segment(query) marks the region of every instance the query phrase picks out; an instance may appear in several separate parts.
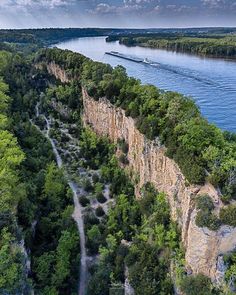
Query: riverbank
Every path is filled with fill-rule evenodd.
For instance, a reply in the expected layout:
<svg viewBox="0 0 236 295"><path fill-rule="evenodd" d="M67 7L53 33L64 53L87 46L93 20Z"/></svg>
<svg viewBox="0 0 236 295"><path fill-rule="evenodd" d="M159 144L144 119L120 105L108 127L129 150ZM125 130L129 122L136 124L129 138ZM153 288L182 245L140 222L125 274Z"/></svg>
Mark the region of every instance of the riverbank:
<svg viewBox="0 0 236 295"><path fill-rule="evenodd" d="M107 63L114 67L118 65L125 67L129 76L140 79L143 84L152 84L163 90L179 92L187 96L191 96L200 108L203 116L223 130L236 131L236 110L235 106L236 84L236 63L219 59L203 58L198 56L168 51L159 49L155 49L140 47L128 47L116 42L106 42L104 37L96 38L83 38L57 44L58 48L70 50L81 53L93 60ZM129 56L133 56L153 61L153 66L143 63L134 63L130 61L111 56L104 54L108 51L116 51Z"/></svg>
<svg viewBox="0 0 236 295"><path fill-rule="evenodd" d="M159 49L164 49L170 51L176 52L193 54L205 57L217 58L233 60L236 61L236 37L232 35L230 36L217 36L207 35L198 37L172 36L167 36L163 37L161 36L151 37L147 35L145 36L133 37L119 37L118 39L120 44L123 44L127 46L139 46L148 48ZM109 41L109 37L105 40Z"/></svg>

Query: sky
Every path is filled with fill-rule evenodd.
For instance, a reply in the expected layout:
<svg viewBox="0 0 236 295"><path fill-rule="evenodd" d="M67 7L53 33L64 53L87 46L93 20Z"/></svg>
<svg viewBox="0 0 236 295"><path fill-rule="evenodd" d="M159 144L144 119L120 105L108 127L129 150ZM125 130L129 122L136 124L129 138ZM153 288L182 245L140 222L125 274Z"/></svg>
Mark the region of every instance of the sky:
<svg viewBox="0 0 236 295"><path fill-rule="evenodd" d="M180 0L176 1L172 0L0 0L0 28L29 28L52 27L111 27L128 28L183 27L210 26L236 26L236 0Z"/></svg>

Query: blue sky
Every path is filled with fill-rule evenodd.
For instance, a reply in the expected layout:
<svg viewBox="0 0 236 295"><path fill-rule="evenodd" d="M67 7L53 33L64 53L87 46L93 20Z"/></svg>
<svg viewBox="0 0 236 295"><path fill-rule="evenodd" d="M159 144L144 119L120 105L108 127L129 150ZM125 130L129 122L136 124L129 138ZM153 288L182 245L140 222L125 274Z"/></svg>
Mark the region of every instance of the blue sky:
<svg viewBox="0 0 236 295"><path fill-rule="evenodd" d="M204 26L236 26L236 0L180 0L176 1L172 0L68 0L0 0L0 28L18 28L41 27L181 27Z"/></svg>

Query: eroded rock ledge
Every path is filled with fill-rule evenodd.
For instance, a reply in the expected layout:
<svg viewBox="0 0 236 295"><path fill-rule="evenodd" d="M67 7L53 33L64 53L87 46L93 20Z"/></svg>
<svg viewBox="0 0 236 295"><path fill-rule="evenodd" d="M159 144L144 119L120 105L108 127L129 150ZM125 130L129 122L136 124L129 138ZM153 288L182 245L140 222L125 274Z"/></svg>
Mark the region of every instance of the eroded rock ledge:
<svg viewBox="0 0 236 295"><path fill-rule="evenodd" d="M161 146L160 142L148 140L145 136L138 131L132 118L125 116L125 111L112 105L106 98L100 98L98 102L88 96L87 92L83 88L83 103L84 107L83 120L84 124L90 125L95 132L99 135L108 136L115 144L118 139L124 139L129 145L128 157L129 163L128 168L137 176L138 182L136 189L137 197L139 196L139 189L147 182L151 182L159 192L165 192L169 201L173 220L177 221L181 228L182 241L186 251L186 266L192 274L202 273L210 277L215 284L222 282L224 274L224 268L222 254L232 251L236 248L236 229L228 226L221 226L218 231L211 231L206 228L198 228L195 223L196 212L194 199L201 194L207 194L213 199L215 206L215 213L219 214L220 209L223 205L216 189L209 182L202 186L190 186L186 185L185 179L178 166L174 161L165 156L165 147ZM64 83L69 82L70 78L64 70L54 63L50 63L46 65L48 72Z"/></svg>
<svg viewBox="0 0 236 295"><path fill-rule="evenodd" d="M223 276L221 263L219 263L220 255L233 250L236 245L236 229L228 226L223 226L217 231L211 231L205 228L198 228L195 223L196 212L194 199L199 195L203 194L207 194L214 200L216 215L223 205L217 191L211 184L207 183L203 186L186 185L185 179L178 166L173 160L165 156L165 147L161 146L158 140L154 141L149 140L136 129L134 119L125 115L125 111L112 105L106 98L102 98L97 101L88 96L87 92L83 88L83 102L84 108L83 121L86 125L90 125L95 132L99 135L106 135L115 143L120 139L124 139L129 145L128 157L129 163L128 168L136 175L138 175L137 194L140 188L147 182L151 182L159 192L165 192L168 197L171 209L172 218L181 226L182 232L182 241L186 251L186 258L187 268L194 273L202 273L210 277L214 283L220 282Z"/></svg>

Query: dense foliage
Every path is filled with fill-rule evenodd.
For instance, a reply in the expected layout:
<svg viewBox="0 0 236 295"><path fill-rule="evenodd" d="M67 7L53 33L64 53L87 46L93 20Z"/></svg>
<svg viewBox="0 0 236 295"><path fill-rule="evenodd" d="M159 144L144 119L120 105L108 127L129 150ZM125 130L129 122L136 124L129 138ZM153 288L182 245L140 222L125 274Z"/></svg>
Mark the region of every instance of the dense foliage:
<svg viewBox="0 0 236 295"><path fill-rule="evenodd" d="M204 37L202 36L188 37L182 36L178 37L174 36L165 37L152 37L146 36L133 38L129 37L120 38L120 43L130 46L134 46L136 45L153 48L165 49L180 52L184 52L202 55L207 56L221 57L236 58L236 39L234 35L222 36L208 35Z"/></svg>
<svg viewBox="0 0 236 295"><path fill-rule="evenodd" d="M16 43L25 44L39 44L43 45L47 44L51 44L64 41L70 39L82 37L97 36L106 36L111 33L115 34L119 32L125 32L125 29L117 29L85 28L44 28L42 29L20 29L16 30L12 29L5 29L0 30L0 42Z"/></svg>
<svg viewBox="0 0 236 295"><path fill-rule="evenodd" d="M26 287L26 281L24 265L24 256L20 244L20 234L18 229L16 216L17 212L17 206L21 198L23 198L25 194L25 190L20 181L20 165L26 156L20 148L15 137L12 132L9 110L11 99L7 94L8 90L8 86L0 79L0 293L14 293L18 291L24 292ZM5 57L5 53L0 53L0 59ZM3 68L1 63L0 73ZM18 232L18 239L15 237Z"/></svg>
<svg viewBox="0 0 236 295"><path fill-rule="evenodd" d="M7 121L5 117L2 117L1 126L11 126L25 155L17 149L16 141L11 134L7 135L6 139L1 139L2 149L7 148L7 153L4 157L5 169L8 162L14 173L5 173L3 185L9 185L6 176L11 177L12 191L12 197L8 192L9 203L1 196L1 206L4 211L4 219L11 218L9 224L14 231L12 236L3 228L3 237L6 241L6 246L2 250L2 255L11 252L10 258L4 262L9 264L8 268L3 264L5 270L10 273L4 274L3 284L11 288L28 287L23 281L27 272L31 277L37 294L72 294L77 288L77 282L79 271L79 239L76 227L71 217L73 210L71 192L61 170L56 167L50 143L45 138L30 122L29 118L34 116L36 103L40 94L45 88L49 79L47 74L33 69L28 61L17 55L13 55L4 66L4 78L8 83L12 99L9 113L12 120ZM31 254L31 273L24 267L22 249L18 250L15 241L16 230L14 226L22 229L26 248ZM23 185L19 186L15 174L19 174L16 167L21 160L20 174ZM3 112L9 97L1 93ZM15 219L8 213L10 204L16 215ZM11 156L11 147L15 157ZM1 288L6 287L2 284ZM6 86L2 84L6 90Z"/></svg>
<svg viewBox="0 0 236 295"><path fill-rule="evenodd" d="M202 117L198 108L193 101L189 98L174 92L164 92L153 86L149 85L141 85L140 81L133 78L128 77L123 67L119 66L114 69L107 65L89 60L79 54L73 53L69 51L62 51L58 49L44 50L35 60L49 62L53 60L74 77L78 77L76 73L80 72L80 77L84 86L90 95L97 99L104 96L114 104L126 110L126 114L134 118L138 129L150 139L158 137L167 149L166 155L174 159L178 164L186 178L191 183L202 183L207 179L215 185L221 187L223 195L230 197L236 197L236 179L235 175L236 159L236 143L235 136L227 132L223 132L212 124Z"/></svg>
<svg viewBox="0 0 236 295"><path fill-rule="evenodd" d="M198 210L198 212L196 218L196 225L200 227L207 227L212 230L217 230L221 224L221 220L212 212L214 209L214 204L211 198L207 195L203 195L199 196L196 203L197 203L196 207ZM222 220L225 225L226 223Z"/></svg>
<svg viewBox="0 0 236 295"><path fill-rule="evenodd" d="M139 201L135 200L133 187L124 171L118 166L118 162L113 155L114 151L114 147L109 145L106 139L96 137L94 133L87 129L80 138L82 148L85 144L85 158L90 161L86 163L93 168L96 162L100 164L101 177L100 181L111 183L110 188L116 203L114 207L109 211L106 224L94 224L94 221L86 221L86 229L88 241L87 246L92 253L100 253L99 264L91 270L92 276L89 285L88 294L99 294L103 295L108 294L111 286L120 286L124 283L125 277L124 272L126 266L129 270L129 278L132 285L135 290L135 294L173 294L173 287L169 273L170 269L170 261L175 251L179 251L179 237L177 228L170 220L170 210L164 194L158 194L152 186L148 184L143 188L142 192L143 198Z"/></svg>
<svg viewBox="0 0 236 295"><path fill-rule="evenodd" d="M225 275L225 281L226 283L229 287L229 289L234 290L235 290L236 284L236 252L234 251L231 253L225 254L223 258L224 262L227 267L227 269ZM230 295L234 293L229 291L231 290L228 290L228 292Z"/></svg>
<svg viewBox="0 0 236 295"><path fill-rule="evenodd" d="M99 255L98 263L90 269L91 276L87 294L106 295L111 287L122 286L127 275L137 295L175 294L170 275L172 261L179 274L179 285L186 294L214 294L209 279L201 275L195 276L186 276L183 267L183 255L180 244L178 227L170 220L170 209L164 194L156 191L151 184L146 184L141 191L142 198L138 201L134 196L134 187L124 169L121 168L115 156L116 148L106 138L98 137L89 128L83 129L80 122L81 100L81 84L95 100L105 96L112 103L124 109L127 115L135 119L137 128L150 140L158 138L167 148L167 155L178 163L189 183L203 183L207 177L214 185L219 185L227 198L235 197L236 189L235 171L236 163L235 153L236 149L235 135L224 133L201 117L200 112L192 100L176 93L162 91L151 85L142 86L140 81L128 77L121 66L113 69L109 66L94 62L76 53L54 49L47 49L40 52L35 59L36 63L55 62L62 67L73 81L63 85L48 75L43 66L41 70L32 68L30 61L18 55L14 55L4 52L0 56L0 64L5 81L9 84L11 99L6 95L8 87L0 80L0 188L2 193L0 200L0 291L11 293L30 285L25 283L27 275L18 236L24 237L27 249L31 252L31 269L30 276L37 294L47 295L75 294L77 287L79 256L79 240L77 230L72 219L72 195L62 170L57 168L49 142L33 124L30 118L34 117L36 104L44 92L43 107L54 117L72 125L74 134L80 139L80 164L82 168L92 171L93 175L85 181L83 189L88 193L93 193L98 203L95 214L91 214L88 197L81 196L80 202L87 210L84 218L87 250L92 255ZM219 225L213 213L214 205L208 196L201 196L197 201L199 226L207 226L215 230ZM231 205L221 210L220 217L223 223L235 225L235 207ZM114 202L107 214L101 205L106 201L102 190L109 185L109 193ZM117 144L123 156L122 164L126 164L124 160L129 148L121 138ZM67 141L67 137L61 137L61 142Z"/></svg>
<svg viewBox="0 0 236 295"><path fill-rule="evenodd" d="M210 279L200 274L199 275L186 277L183 281L181 285L182 290L186 293L184 294L193 295L206 295L215 294L217 293L212 293L212 288Z"/></svg>

